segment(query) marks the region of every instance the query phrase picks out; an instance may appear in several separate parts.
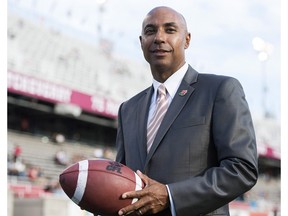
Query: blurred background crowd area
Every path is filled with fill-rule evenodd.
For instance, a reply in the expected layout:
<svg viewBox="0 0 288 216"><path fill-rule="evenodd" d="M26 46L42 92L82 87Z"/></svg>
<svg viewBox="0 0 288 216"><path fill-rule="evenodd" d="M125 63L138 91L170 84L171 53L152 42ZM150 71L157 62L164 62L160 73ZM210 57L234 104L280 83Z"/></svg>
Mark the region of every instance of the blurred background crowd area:
<svg viewBox="0 0 288 216"><path fill-rule="evenodd" d="M8 117L7 164L8 190L12 195L13 199L8 199L9 216L26 215L17 203L24 200L30 200L54 196L68 198L61 189L58 182L59 174L68 166L81 160L101 158L115 159L116 151L114 144L117 131L117 113L119 105L133 95L151 84L151 75L147 65L136 60L117 55L113 51L113 43L108 39L104 37L94 42L89 41L64 31L50 23L45 22L45 18L38 14L28 13L17 9L16 3L22 1L9 1L8 6L7 41L8 45L7 62ZM231 216L280 216L280 175L281 171L280 140L280 124L277 118L264 110L263 115L255 115L254 122L258 147L260 176L257 184L253 189L231 203ZM258 98L260 102L269 108L270 100L263 103L262 98ZM90 214L81 212L77 215L83 215Z"/></svg>

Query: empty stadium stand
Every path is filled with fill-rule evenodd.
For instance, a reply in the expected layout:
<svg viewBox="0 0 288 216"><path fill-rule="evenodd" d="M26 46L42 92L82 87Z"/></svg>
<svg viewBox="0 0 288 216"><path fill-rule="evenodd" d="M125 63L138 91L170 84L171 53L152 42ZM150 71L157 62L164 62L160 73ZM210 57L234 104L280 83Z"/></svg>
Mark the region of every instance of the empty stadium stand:
<svg viewBox="0 0 288 216"><path fill-rule="evenodd" d="M8 15L8 50L7 54L8 60L8 70L22 73L47 80L56 83L91 94L101 94L118 101L122 101L133 95L139 91L150 85L151 76L147 65L143 63L139 63L107 54L105 47L90 43L85 42L81 40L63 33L58 29L48 25L44 20L36 20L32 21L24 18L16 14L11 11Z"/></svg>
<svg viewBox="0 0 288 216"><path fill-rule="evenodd" d="M33 136L29 134L22 133L10 131L8 133L8 148L11 154L11 150L16 143L22 147L23 151L21 156L23 161L27 164L35 165L40 166L44 176L49 179L54 179L58 180L59 174L67 167L60 165L56 164L54 159L57 151L63 150L67 153L68 157L72 159L76 156L83 156L80 158L91 158L89 159L95 158L94 152L96 148L105 148L102 146L90 146L84 143L69 142L57 143L52 142L51 140L49 141L47 137L39 136ZM115 150L111 149L111 153L112 151L115 156ZM76 160L74 161L71 160L71 164L77 162ZM109 159L114 159L113 157Z"/></svg>

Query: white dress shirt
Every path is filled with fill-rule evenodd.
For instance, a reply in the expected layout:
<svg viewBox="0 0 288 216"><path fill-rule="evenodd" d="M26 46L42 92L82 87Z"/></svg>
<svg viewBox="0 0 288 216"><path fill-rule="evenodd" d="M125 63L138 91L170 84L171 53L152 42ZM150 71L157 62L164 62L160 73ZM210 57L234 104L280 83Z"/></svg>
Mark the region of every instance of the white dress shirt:
<svg viewBox="0 0 288 216"><path fill-rule="evenodd" d="M185 63L180 69L173 74L163 83L166 88L167 92L166 96L168 100L170 106L171 102L175 95L177 91L184 76L188 69L188 63ZM159 86L162 83L160 83L154 79L153 80L153 84L154 92L152 96L149 111L147 127L151 119L152 118L156 108L157 90ZM176 214L174 206L173 199L171 195L170 190L168 185L166 185L168 191L170 203L170 207L172 215L172 216L176 216Z"/></svg>

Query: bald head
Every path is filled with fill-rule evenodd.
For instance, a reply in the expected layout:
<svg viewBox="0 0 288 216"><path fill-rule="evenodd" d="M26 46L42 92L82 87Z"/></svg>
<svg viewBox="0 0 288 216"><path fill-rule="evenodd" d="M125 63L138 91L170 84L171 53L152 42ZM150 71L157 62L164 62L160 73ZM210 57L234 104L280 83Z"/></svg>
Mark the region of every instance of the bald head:
<svg viewBox="0 0 288 216"><path fill-rule="evenodd" d="M183 15L175 10L169 7L165 6L159 6L154 8L149 12L148 13L144 19L142 25L142 29L144 29L145 21L148 21L146 20L150 18L148 17L155 16L157 14L166 14L170 16L171 18L171 20L176 20L181 27L182 28L186 31L188 31L187 28L187 24L185 19Z"/></svg>

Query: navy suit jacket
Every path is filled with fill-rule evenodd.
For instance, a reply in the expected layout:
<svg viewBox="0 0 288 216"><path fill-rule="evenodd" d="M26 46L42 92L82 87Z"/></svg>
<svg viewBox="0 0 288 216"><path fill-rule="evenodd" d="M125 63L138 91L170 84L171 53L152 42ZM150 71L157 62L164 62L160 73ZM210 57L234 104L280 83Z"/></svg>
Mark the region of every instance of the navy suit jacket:
<svg viewBox="0 0 288 216"><path fill-rule="evenodd" d="M198 73L190 65L171 103L158 131L149 153L146 153L146 141L148 112L153 91L153 85L122 104L119 109L119 122L116 142L117 150L116 160L135 170L140 170L149 177L164 184L168 184L173 200L177 216L212 215L229 215L228 203L254 186L258 176L256 142L252 120L242 87L238 80L231 77ZM170 215L170 209L166 210L156 215ZM179 94L183 90L187 94Z"/></svg>

